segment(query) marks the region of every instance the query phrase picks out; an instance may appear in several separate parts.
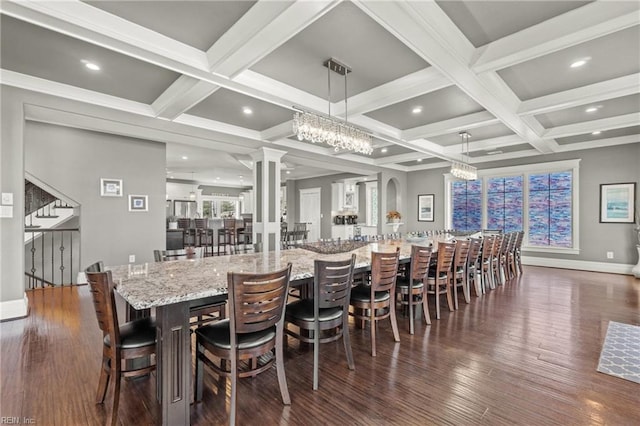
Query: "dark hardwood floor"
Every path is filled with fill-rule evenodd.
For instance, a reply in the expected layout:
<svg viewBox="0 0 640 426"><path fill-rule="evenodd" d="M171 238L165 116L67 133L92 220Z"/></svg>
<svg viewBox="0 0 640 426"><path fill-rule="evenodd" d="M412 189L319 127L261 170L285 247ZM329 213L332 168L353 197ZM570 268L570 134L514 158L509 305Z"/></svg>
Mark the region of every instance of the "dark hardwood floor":
<svg viewBox="0 0 640 426"><path fill-rule="evenodd" d="M461 300L460 310L450 314L445 308L441 320L427 326L417 321L415 336L408 335L408 318L399 318L401 343L394 343L388 322L380 326L377 358L371 358L367 331L351 328L356 371L348 371L342 341L321 345L320 390L312 391L312 352L290 339L285 362L292 405L286 408L281 402L274 368L252 379L240 380L238 416L239 424L292 425L385 425L466 424L584 425L589 424L640 425L640 385L595 371L609 320L640 325L640 280L626 276L526 266L524 276L466 304ZM101 356L101 338L87 287L37 290L29 294L31 312L28 318L0 323L1 361L0 416L33 419L37 425L102 425L105 420L105 407L94 403ZM149 425L156 421L155 376L122 384L119 420L124 425ZM229 383L206 373L204 401L192 406L191 424L202 425L227 424Z"/></svg>

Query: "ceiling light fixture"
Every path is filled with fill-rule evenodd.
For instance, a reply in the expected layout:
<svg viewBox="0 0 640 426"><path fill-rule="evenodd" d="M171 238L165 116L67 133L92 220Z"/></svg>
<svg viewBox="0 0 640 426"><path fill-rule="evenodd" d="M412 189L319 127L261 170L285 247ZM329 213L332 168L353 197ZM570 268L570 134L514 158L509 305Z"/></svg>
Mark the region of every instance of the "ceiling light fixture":
<svg viewBox="0 0 640 426"><path fill-rule="evenodd" d="M291 171L290 170L286 170L285 174L286 173L287 174L291 174Z"/></svg>
<svg viewBox="0 0 640 426"><path fill-rule="evenodd" d="M422 162L422 158L420 158L415 161L419 162Z"/></svg>
<svg viewBox="0 0 640 426"><path fill-rule="evenodd" d="M422 112L423 108L421 106L417 106L413 108L412 111L413 114L418 114Z"/></svg>
<svg viewBox="0 0 640 426"><path fill-rule="evenodd" d="M572 68L578 68L583 66L592 58L588 57L587 58L583 58L578 60L574 62L569 66Z"/></svg>
<svg viewBox="0 0 640 426"><path fill-rule="evenodd" d="M81 61L85 66L87 69L94 71L98 71L102 68L100 66L93 62L87 60L83 60Z"/></svg>
<svg viewBox="0 0 640 426"><path fill-rule="evenodd" d="M183 159L181 160L187 160L188 158L188 157L183 155L181 158Z"/></svg>
<svg viewBox="0 0 640 426"><path fill-rule="evenodd" d="M348 124L347 117L347 74L353 70L332 58L325 61L324 65L327 69L328 81L328 117L302 110L295 111L293 119L293 131L299 140L305 140L315 143L325 143L333 147L336 152L342 149L370 155L373 151L371 143L371 135L363 130ZM344 83L345 121L339 120L331 117L331 70L344 76Z"/></svg>
<svg viewBox="0 0 640 426"><path fill-rule="evenodd" d="M598 109L598 107L590 107L586 109L585 112L590 113L596 112Z"/></svg>
<svg viewBox="0 0 640 426"><path fill-rule="evenodd" d="M243 109L242 110L245 115L251 115L253 112L251 108L247 107L243 107Z"/></svg>
<svg viewBox="0 0 640 426"><path fill-rule="evenodd" d="M596 131L592 132L592 135L597 135L601 134L601 131Z"/></svg>
<svg viewBox="0 0 640 426"><path fill-rule="evenodd" d="M195 184L194 177L194 173L192 170L192 189L193 187L192 192L191 190L189 194L189 198L190 200L194 200L196 199Z"/></svg>
<svg viewBox="0 0 640 426"><path fill-rule="evenodd" d="M388 151L388 149L386 148L381 148L381 153L387 153Z"/></svg>
<svg viewBox="0 0 640 426"><path fill-rule="evenodd" d="M477 168L464 161L464 151L465 141L466 139L467 152L466 156L468 161L469 155L469 139L471 135L467 131L463 131L459 133L462 140L461 147L461 162L453 161L452 163L451 170L451 174L456 177L461 179L468 180L477 180Z"/></svg>

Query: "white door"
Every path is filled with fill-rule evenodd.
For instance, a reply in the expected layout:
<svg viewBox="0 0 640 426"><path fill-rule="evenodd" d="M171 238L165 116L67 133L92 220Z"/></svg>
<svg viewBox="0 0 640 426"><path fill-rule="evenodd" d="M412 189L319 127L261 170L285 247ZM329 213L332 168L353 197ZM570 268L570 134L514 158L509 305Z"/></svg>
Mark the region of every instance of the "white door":
<svg viewBox="0 0 640 426"><path fill-rule="evenodd" d="M309 189L301 189L299 198L300 202L299 209L299 214L300 222L307 222L308 236L308 241L313 242L318 240L320 236L321 212L321 188L313 188Z"/></svg>

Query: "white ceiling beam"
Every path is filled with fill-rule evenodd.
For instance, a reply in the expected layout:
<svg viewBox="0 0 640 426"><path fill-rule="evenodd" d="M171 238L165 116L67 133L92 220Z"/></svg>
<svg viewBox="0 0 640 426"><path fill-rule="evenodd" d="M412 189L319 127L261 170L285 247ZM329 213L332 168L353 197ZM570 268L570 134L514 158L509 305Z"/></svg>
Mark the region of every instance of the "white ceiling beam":
<svg viewBox="0 0 640 426"><path fill-rule="evenodd" d="M597 102L633 94L640 93L640 73L638 73L600 82L577 88L555 93L521 102L518 112L521 115L534 115L546 113L578 106L594 102Z"/></svg>
<svg viewBox="0 0 640 426"><path fill-rule="evenodd" d="M5 85L32 91L109 108L147 117L154 117L155 113L150 105L109 95L65 84L43 79L29 75L18 73L10 70L0 69L0 83Z"/></svg>
<svg viewBox="0 0 640 426"><path fill-rule="evenodd" d="M348 113L349 117L358 114L363 114L422 95L451 86L453 83L444 76L435 67L428 67L399 78L348 98ZM332 110L338 116L344 116L345 109L344 102L337 102L332 105Z"/></svg>
<svg viewBox="0 0 640 426"><path fill-rule="evenodd" d="M380 165L384 165L394 163L400 163L410 161L414 161L419 159L432 158L433 156L427 154L416 152L409 152L411 153L406 153L383 157L375 159L375 164Z"/></svg>
<svg viewBox="0 0 640 426"><path fill-rule="evenodd" d="M224 76L231 78L250 67L328 12L339 4L342 0L316 0L312 1L281 2L261 1L257 3L231 28L220 39L207 53L209 59L212 65L212 71Z"/></svg>
<svg viewBox="0 0 640 426"><path fill-rule="evenodd" d="M640 125L640 113L636 112L628 114L584 122L577 123L550 128L543 137L552 139L577 135L591 133L595 131L603 131Z"/></svg>
<svg viewBox="0 0 640 426"><path fill-rule="evenodd" d="M63 1L19 1L9 0L2 2L2 12L19 19L128 55L166 68L177 69L186 66L207 72L209 67L205 53L197 49L94 7L86 3L75 0Z"/></svg>
<svg viewBox="0 0 640 426"><path fill-rule="evenodd" d="M151 104L158 117L165 119L172 120L182 114L217 90L220 86L184 75L182 75L175 81Z"/></svg>
<svg viewBox="0 0 640 426"><path fill-rule="evenodd" d="M640 15L637 2L603 1L597 1L573 10L495 41L477 49L476 58L472 66L473 71L477 73L499 70L597 38L640 24Z"/></svg>
<svg viewBox="0 0 640 426"><path fill-rule="evenodd" d="M493 124L499 123L499 120L490 113L486 111L479 112L470 114L421 126L416 127L402 131L402 139L411 140L419 138L424 138L441 135L459 132L463 130L468 130Z"/></svg>
<svg viewBox="0 0 640 426"><path fill-rule="evenodd" d="M267 141L273 141L293 135L293 131L292 128L293 124L293 120L290 120L283 123L274 126L261 132L261 139Z"/></svg>
<svg viewBox="0 0 640 426"><path fill-rule="evenodd" d="M187 114L182 114L173 121L173 122L186 125L223 133L229 134L241 137L260 141L261 140L259 131L248 129L230 124L209 119Z"/></svg>
<svg viewBox="0 0 640 426"><path fill-rule="evenodd" d="M475 49L437 4L433 2L372 2L356 1L355 3L366 13L394 35L420 56L436 67L468 95L504 123L508 127L541 152L548 153L553 151L553 147L547 144L533 128L519 117L516 111L520 101L495 73L486 73L481 76L477 75L468 65Z"/></svg>
<svg viewBox="0 0 640 426"><path fill-rule="evenodd" d="M500 137L491 138L475 141L469 143L469 152L496 150L505 147L518 145L526 143L517 135L509 135ZM458 155L461 151L461 144L444 147L444 153L451 156Z"/></svg>
<svg viewBox="0 0 640 426"><path fill-rule="evenodd" d="M231 79L270 53L283 43L291 38L308 25L336 6L340 2L334 1L297 2L295 3L259 1L226 32L215 43L206 53L210 71L227 79ZM185 84L184 80L194 79L183 75L154 102L164 118L173 119L213 93L220 86L209 83L192 84L189 90L180 90Z"/></svg>
<svg viewBox="0 0 640 426"><path fill-rule="evenodd" d="M611 138L606 138L595 140L561 145L559 151L562 152L599 148L627 144L636 143L640 142L640 135L629 135L627 136L623 136Z"/></svg>

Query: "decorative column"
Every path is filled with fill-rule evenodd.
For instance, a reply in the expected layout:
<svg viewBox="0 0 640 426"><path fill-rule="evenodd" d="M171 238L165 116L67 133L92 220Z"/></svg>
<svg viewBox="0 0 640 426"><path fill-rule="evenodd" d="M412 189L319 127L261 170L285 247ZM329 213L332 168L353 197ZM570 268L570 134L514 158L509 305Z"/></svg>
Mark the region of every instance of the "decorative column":
<svg viewBox="0 0 640 426"><path fill-rule="evenodd" d="M280 208L281 158L287 152L264 147L250 154L254 162L253 171L253 205L254 209L253 220L253 241L260 246L263 252L271 251L280 249L280 223L281 213Z"/></svg>

